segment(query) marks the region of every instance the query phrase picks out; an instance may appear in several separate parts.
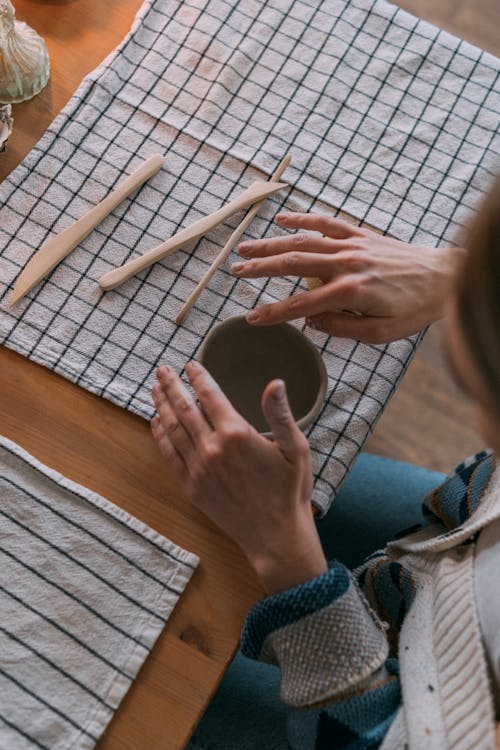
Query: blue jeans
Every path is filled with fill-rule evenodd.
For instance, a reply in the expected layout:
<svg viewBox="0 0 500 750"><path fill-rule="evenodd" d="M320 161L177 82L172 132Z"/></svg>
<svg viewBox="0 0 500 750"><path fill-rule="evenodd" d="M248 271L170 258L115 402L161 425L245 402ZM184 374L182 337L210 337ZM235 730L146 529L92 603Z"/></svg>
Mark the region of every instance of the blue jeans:
<svg viewBox="0 0 500 750"><path fill-rule="evenodd" d="M329 513L316 523L327 559L337 558L350 568L356 567L368 554L382 547L400 532L423 522L421 507L424 496L444 480L444 475L407 464L367 454L360 454L352 471L344 483ZM286 708L279 698L279 670L273 666L252 661L237 653L219 688L188 745L188 750L287 750L286 729Z"/></svg>

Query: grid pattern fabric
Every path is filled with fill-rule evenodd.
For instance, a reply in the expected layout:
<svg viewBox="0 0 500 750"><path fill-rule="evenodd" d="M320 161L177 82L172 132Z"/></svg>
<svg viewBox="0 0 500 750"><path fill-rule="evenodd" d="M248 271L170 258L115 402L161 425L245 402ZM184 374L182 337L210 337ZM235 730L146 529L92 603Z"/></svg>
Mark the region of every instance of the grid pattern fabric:
<svg viewBox="0 0 500 750"><path fill-rule="evenodd" d="M283 298L302 286L301 279L235 280L227 269L218 271L181 328L173 323L177 312L236 224L238 218L104 295L96 283L100 275L160 243L181 228L222 206L256 179L270 175L285 152L294 159L285 176L291 189L267 201L247 233L247 239L279 233L272 220L278 208L345 215L408 242L437 245L451 242L491 180L500 151L499 60L380 0L146 0L124 42L87 78L29 156L0 187L1 210L0 237L2 296L0 330L6 345L95 392L149 419L153 413L150 391L157 365L166 361L180 371L188 359L195 357L207 331L218 321L262 303ZM309 432L316 480L314 501L324 511L403 373L418 341L410 338L387 346L371 346L307 331L323 355L329 374L329 392L323 410ZM157 151L165 155L165 167L133 196L122 204L39 286L11 310L7 296L18 273L42 242L82 215L146 157Z"/></svg>
<svg viewBox="0 0 500 750"><path fill-rule="evenodd" d="M12 750L67 748L82 750L94 747L150 651L198 563L198 557L183 550L103 498L65 478L40 463L15 444L0 435L0 532L2 537L0 575L1 620L0 625L0 746Z"/></svg>

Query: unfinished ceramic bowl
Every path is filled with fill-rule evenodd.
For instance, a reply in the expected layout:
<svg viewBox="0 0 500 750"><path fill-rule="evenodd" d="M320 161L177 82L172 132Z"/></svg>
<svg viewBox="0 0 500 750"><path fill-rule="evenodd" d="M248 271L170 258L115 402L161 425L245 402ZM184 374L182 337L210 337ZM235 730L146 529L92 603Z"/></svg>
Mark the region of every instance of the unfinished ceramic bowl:
<svg viewBox="0 0 500 750"><path fill-rule="evenodd" d="M14 8L9 0L0 0L0 103L6 104L22 102L35 96L47 83L50 73L50 66L47 50L43 39L30 27L26 24L15 20Z"/></svg>
<svg viewBox="0 0 500 750"><path fill-rule="evenodd" d="M208 334L200 351L199 360L213 376L238 412L263 434L268 434L269 427L261 409L261 398L265 387L272 380L278 378L285 380L291 409L298 426L303 429L310 425L318 415L325 398L327 386L327 375L324 363L316 347L306 336L292 326L286 323L263 327L253 326L247 323L244 316L230 318L214 327Z"/></svg>

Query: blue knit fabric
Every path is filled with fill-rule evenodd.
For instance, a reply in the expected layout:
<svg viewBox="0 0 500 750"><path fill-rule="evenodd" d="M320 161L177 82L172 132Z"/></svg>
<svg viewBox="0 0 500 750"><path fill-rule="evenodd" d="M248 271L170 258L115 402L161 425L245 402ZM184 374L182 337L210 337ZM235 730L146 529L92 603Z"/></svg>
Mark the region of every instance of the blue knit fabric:
<svg viewBox="0 0 500 750"><path fill-rule="evenodd" d="M400 684L396 676L393 681L381 687L345 701L333 704L319 712L317 734L315 740L315 750L367 750L379 747L400 706L401 701Z"/></svg>
<svg viewBox="0 0 500 750"><path fill-rule="evenodd" d="M371 566L362 571L358 579L359 584L362 590L366 590L370 577L371 595L375 597L375 602L372 602L382 618L394 629L399 630L415 596L415 585L412 574L399 563L392 561L385 555L373 563L373 555L370 560Z"/></svg>
<svg viewBox="0 0 500 750"><path fill-rule="evenodd" d="M493 454L488 451L483 451L459 464L443 483L426 498L425 503L444 524L448 529L452 529L462 524L474 513L494 471L496 460Z"/></svg>
<svg viewBox="0 0 500 750"><path fill-rule="evenodd" d="M288 720L288 735L289 747L304 750L374 750L379 747L401 704L400 683L398 677L398 661L390 658L385 664L394 678L384 685L342 701L333 702L328 706L309 710L291 711Z"/></svg>

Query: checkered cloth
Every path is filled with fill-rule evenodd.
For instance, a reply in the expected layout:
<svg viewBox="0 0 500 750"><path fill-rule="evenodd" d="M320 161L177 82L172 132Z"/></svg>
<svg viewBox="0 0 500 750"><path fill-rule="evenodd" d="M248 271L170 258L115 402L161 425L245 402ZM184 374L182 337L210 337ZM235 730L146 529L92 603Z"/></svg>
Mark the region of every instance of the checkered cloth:
<svg viewBox="0 0 500 750"><path fill-rule="evenodd" d="M102 274L160 243L181 228L220 207L256 179L270 175L285 152L293 156L293 166L284 174L292 189L268 201L247 233L252 239L280 232L272 223L277 209L343 213L406 241L436 245L450 242L490 182L499 152L499 60L380 0L146 0L124 42L83 83L33 151L0 188L3 206L0 230L2 300L0 328L5 344L90 390L148 418L153 414L150 392L156 366L164 361L181 370L215 322L295 292L302 282L294 280L235 280L227 269L217 272L183 326L176 327L174 317L240 217L104 295L95 283ZM368 346L307 331L323 355L329 374L329 392L323 410L309 432L316 478L315 502L324 510L401 377L416 346L415 338L384 346ZM10 311L6 296L20 270L44 240L68 226L105 195L147 156L155 152L165 153L165 168L107 218L30 296Z"/></svg>
<svg viewBox="0 0 500 750"><path fill-rule="evenodd" d="M198 557L183 550L103 498L65 478L40 463L15 444L0 435L0 748L11 750L69 748L81 750L94 747L148 655L198 563Z"/></svg>

